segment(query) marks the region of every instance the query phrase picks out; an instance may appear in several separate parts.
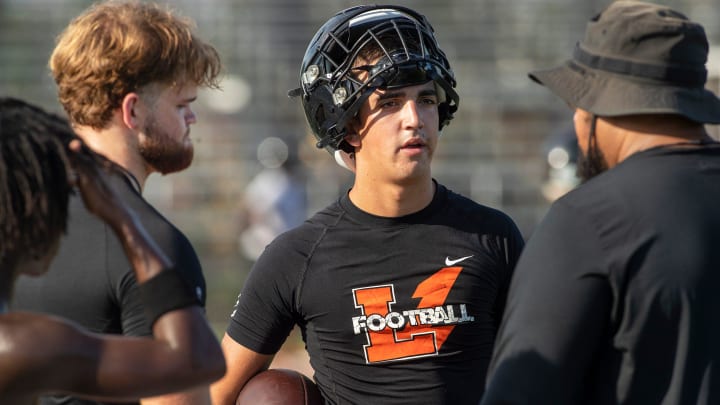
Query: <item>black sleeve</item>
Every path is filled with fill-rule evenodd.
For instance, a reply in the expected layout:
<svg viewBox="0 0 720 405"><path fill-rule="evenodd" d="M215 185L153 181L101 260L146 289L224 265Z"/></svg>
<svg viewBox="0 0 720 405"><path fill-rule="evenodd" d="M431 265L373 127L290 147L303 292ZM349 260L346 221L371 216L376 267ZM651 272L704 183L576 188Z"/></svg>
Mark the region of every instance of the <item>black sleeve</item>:
<svg viewBox="0 0 720 405"><path fill-rule="evenodd" d="M118 293L120 312L123 334L129 336L151 336L152 332L151 328L146 319L139 293L138 284L133 273L129 272L120 280L116 286Z"/></svg>
<svg viewBox="0 0 720 405"><path fill-rule="evenodd" d="M555 204L530 239L521 256L511 283L506 310L498 336L488 375L486 392L481 404L554 404L577 403L583 383L600 343L607 339L611 307L611 292L607 282L605 259L592 227L583 222L583 216L574 214L571 207Z"/></svg>
<svg viewBox="0 0 720 405"><path fill-rule="evenodd" d="M284 241L288 239L279 238L272 242L261 255L251 270L239 296L226 331L233 340L249 349L262 354L276 354L295 325L294 296L299 273L304 265L304 260L296 249L291 248Z"/></svg>
<svg viewBox="0 0 720 405"><path fill-rule="evenodd" d="M133 209L154 241L173 263L175 271L194 289L201 306L205 306L206 286L203 270L193 246L186 236L145 200L131 187L126 178L116 178L116 185L120 190L124 190L123 198ZM131 336L151 336L152 328L147 321L143 303L140 297L139 288L134 272L121 243L117 235L105 224L106 239L108 239L107 252L107 265L108 277L111 282L113 299L118 307L123 334Z"/></svg>

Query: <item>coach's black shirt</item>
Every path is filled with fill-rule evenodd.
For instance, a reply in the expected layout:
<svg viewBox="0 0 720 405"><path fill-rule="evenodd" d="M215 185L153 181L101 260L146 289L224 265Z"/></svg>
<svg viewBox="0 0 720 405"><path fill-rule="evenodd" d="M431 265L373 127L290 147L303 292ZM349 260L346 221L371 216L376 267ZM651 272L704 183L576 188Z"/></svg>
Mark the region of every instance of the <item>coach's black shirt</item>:
<svg viewBox="0 0 720 405"><path fill-rule="evenodd" d="M531 237L514 274L505 315L488 377L485 404L720 404L720 147L710 146L702 149L694 147L657 148L636 154L557 201Z"/></svg>

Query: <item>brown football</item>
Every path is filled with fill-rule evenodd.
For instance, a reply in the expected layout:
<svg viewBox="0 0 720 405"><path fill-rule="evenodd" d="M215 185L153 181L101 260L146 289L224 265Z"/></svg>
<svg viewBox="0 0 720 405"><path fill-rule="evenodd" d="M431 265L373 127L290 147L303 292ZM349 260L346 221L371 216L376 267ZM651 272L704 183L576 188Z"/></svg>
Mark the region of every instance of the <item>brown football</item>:
<svg viewBox="0 0 720 405"><path fill-rule="evenodd" d="M235 405L322 405L323 403L321 395L317 387L311 379L298 371L287 369L269 369L256 375L248 381L239 394Z"/></svg>

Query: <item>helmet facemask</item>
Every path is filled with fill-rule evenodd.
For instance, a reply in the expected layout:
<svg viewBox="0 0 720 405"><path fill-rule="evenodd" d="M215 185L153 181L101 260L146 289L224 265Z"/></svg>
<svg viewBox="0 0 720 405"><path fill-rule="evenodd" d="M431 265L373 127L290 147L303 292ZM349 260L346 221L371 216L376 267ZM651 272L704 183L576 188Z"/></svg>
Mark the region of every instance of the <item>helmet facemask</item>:
<svg viewBox="0 0 720 405"><path fill-rule="evenodd" d="M389 89L435 82L439 97L440 130L450 122L460 99L454 90L455 79L444 54L439 48L430 25L424 17L409 9L397 6L359 6L340 13L330 20L320 29L311 42L303 62L301 78L302 88L290 92L290 96L303 95L303 103L308 121L318 141L316 146L327 149L332 155L339 151L350 154L354 149L344 141L347 125L370 95L377 89Z"/></svg>

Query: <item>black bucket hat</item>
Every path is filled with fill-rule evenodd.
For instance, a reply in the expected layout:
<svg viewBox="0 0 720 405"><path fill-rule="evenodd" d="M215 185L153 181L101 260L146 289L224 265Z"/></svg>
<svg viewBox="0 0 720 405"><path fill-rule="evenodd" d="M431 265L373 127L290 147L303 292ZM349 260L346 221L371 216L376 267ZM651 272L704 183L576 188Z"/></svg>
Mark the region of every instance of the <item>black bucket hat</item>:
<svg viewBox="0 0 720 405"><path fill-rule="evenodd" d="M577 44L572 59L557 68L530 72L530 78L543 85L570 104L600 116L616 116L640 114L678 114L699 123L720 124L720 98L705 88L707 77L706 62L709 48L705 32L701 25L691 21L684 15L665 6L635 1L616 1L588 22L584 39Z"/></svg>

